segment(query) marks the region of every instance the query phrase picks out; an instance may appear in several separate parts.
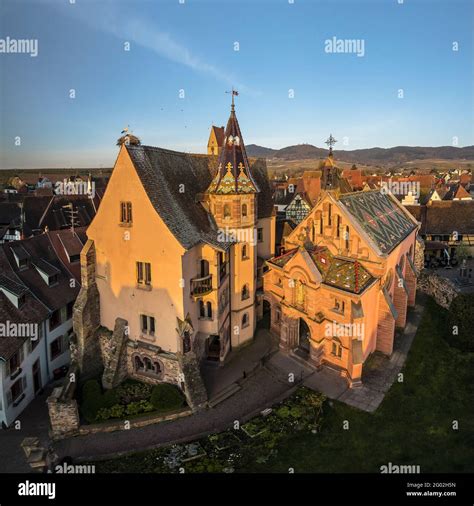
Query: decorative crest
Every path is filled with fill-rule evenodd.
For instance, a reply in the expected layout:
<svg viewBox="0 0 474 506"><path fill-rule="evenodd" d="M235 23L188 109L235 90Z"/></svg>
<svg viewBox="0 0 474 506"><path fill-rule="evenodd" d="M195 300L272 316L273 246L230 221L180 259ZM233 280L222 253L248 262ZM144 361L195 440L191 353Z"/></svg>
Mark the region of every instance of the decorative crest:
<svg viewBox="0 0 474 506"><path fill-rule="evenodd" d="M337 141L332 135L331 133L329 137L325 142L329 147L329 152L331 156L332 154L332 148L335 144Z"/></svg>

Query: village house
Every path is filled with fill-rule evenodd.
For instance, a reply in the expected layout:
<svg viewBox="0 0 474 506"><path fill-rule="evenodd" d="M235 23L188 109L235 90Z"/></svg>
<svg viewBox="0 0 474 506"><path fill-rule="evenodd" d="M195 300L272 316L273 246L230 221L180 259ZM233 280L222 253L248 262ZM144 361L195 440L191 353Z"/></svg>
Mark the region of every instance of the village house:
<svg viewBox="0 0 474 506"><path fill-rule="evenodd" d="M85 241L85 229L69 230L47 232L23 241L13 242L0 246L0 422L3 427L11 425L19 415L48 382L65 374L70 361L69 340L72 330L72 311L74 302L79 291L79 263L80 253Z"/></svg>
<svg viewBox="0 0 474 506"><path fill-rule="evenodd" d="M416 236L419 224L389 192L373 191L350 192L337 167L331 150L323 167L320 198L308 215L284 240L285 253L266 261L269 269L264 276L264 297L271 310L271 329L280 336L280 349L299 357L315 367L327 366L337 370L353 387L361 384L364 364L370 354L377 350L389 356L393 351L395 328L406 325L407 306L414 306L416 289L416 272L414 261Z"/></svg>
<svg viewBox="0 0 474 506"><path fill-rule="evenodd" d="M175 384L183 390L191 407L199 408L207 399L199 368L202 359L223 363L228 355L253 339L258 318L263 312L262 276L264 260L274 256L275 232L275 212L264 160L249 161L233 104L218 156L194 155L153 147L122 143L115 166L99 210L87 231L88 240L81 254L82 288L74 309L74 327L77 344L77 361L82 379L102 373L102 384L108 389L129 376L150 383L168 382Z"/></svg>

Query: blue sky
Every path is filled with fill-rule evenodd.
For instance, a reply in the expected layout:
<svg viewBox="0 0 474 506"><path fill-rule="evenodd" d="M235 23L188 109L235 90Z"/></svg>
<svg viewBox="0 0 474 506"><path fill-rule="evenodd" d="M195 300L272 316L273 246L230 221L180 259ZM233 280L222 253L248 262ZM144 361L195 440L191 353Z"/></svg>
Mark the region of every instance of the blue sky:
<svg viewBox="0 0 474 506"><path fill-rule="evenodd" d="M205 152L210 124L225 125L229 112L230 97L224 93L233 86L239 90L236 107L245 142L276 148L307 142L322 147L330 132L339 140L336 150L403 145L452 145L455 137L461 146L474 145L474 4L473 0L376 0L268 0L184 0L155 0L77 0L71 5L68 0L0 0L0 38L38 39L38 57L23 54L0 54L0 132L1 168L44 167L112 167L118 150L114 143L127 124L143 143L185 151ZM325 41L334 37L343 40L360 39L364 44L364 55L325 52ZM14 146L15 137L21 137L21 146ZM459 51L453 51L453 42L459 43ZM185 90L185 99L179 98L179 90ZM398 98L398 89L403 89L404 98ZM72 88L77 97L68 98ZM289 98L289 90L294 90L294 98ZM128 41L131 51L123 50Z"/></svg>

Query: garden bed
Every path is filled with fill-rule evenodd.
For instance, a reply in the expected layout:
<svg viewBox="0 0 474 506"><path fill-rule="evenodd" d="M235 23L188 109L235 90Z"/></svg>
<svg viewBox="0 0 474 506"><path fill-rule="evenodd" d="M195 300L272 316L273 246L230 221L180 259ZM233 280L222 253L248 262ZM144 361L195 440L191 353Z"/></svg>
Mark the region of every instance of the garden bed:
<svg viewBox="0 0 474 506"><path fill-rule="evenodd" d="M128 420L149 415L164 415L182 410L186 407L185 397L176 386L169 384L159 384L154 386L129 379L115 388L104 392L97 380L89 380L83 386L80 401L80 411L83 418L87 423L92 424L122 420Z"/></svg>

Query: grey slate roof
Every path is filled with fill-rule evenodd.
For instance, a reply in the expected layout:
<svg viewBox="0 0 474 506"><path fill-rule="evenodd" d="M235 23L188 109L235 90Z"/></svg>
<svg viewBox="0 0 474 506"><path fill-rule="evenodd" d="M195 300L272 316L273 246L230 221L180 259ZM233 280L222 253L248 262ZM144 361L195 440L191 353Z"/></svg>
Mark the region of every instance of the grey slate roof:
<svg viewBox="0 0 474 506"><path fill-rule="evenodd" d="M190 154L149 146L130 146L126 148L146 192L152 204L169 229L184 248L189 249L198 244L203 242L224 250L229 247L230 243L219 240L216 226L213 219L200 202L210 183L216 168L212 166L216 158L205 155ZM270 210L271 191L269 187L270 198L265 190L260 200L259 196L258 206L262 208L259 213L271 215L273 204ZM266 166L256 168L256 177L265 178Z"/></svg>

